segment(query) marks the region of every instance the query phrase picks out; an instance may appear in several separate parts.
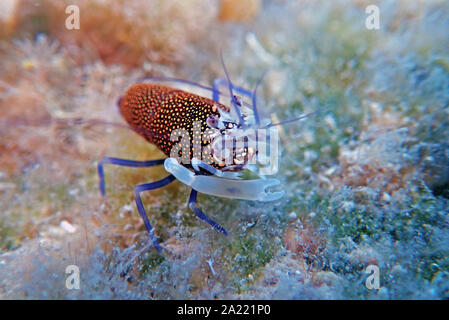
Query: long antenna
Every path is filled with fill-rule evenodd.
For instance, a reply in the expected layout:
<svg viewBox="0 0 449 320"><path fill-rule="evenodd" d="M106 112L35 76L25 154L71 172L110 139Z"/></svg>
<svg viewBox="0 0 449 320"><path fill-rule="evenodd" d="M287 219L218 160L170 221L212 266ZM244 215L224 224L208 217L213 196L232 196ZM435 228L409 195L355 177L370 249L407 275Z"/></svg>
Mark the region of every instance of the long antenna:
<svg viewBox="0 0 449 320"><path fill-rule="evenodd" d="M237 102L234 96L232 89L232 84L227 70L224 61L222 52L220 49L220 55L221 63L225 73L228 85L229 92L231 97L231 101L234 108L235 109L239 119L239 125L242 126L244 125L243 119L239 108L237 104Z"/></svg>
<svg viewBox="0 0 449 320"><path fill-rule="evenodd" d="M293 119L282 121L278 123L274 123L269 124L262 128L262 129L266 129L271 127L278 126L294 122L308 117L312 115L314 115L320 112L326 111L329 109L327 108L323 108L318 110L317 110L298 117Z"/></svg>
<svg viewBox="0 0 449 320"><path fill-rule="evenodd" d="M256 103L257 97L257 90L267 72L266 70L260 77L257 82L252 94L252 102L255 119L257 126L259 126L260 122L259 115L257 109Z"/></svg>
<svg viewBox="0 0 449 320"><path fill-rule="evenodd" d="M214 89L213 88L206 86L196 82L183 79L179 78L169 77L163 77L155 76L153 77L143 77L138 79L138 81L161 81L174 82L178 82L198 87L205 90L212 91L213 93Z"/></svg>
<svg viewBox="0 0 449 320"><path fill-rule="evenodd" d="M142 134L149 136L155 137L159 137L164 138L163 134L154 132L148 129L132 128L127 124L99 119L86 119L78 117L68 117L64 118L50 117L44 117L46 118L36 119L31 120L18 118L16 119L10 119L4 122L0 120L0 125L3 129L9 126L16 128L29 126L32 127L47 126L52 124L56 124L72 126L107 126L120 128L133 131Z"/></svg>

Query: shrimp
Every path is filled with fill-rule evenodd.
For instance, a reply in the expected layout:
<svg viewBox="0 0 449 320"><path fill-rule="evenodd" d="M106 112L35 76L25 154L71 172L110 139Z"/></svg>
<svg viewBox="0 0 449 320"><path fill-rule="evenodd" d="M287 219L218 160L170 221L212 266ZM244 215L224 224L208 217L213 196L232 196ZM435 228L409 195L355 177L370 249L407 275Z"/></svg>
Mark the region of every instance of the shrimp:
<svg viewBox="0 0 449 320"><path fill-rule="evenodd" d="M261 82L262 76L252 91L233 85L223 62L226 78L219 78L214 81L212 88L181 79L159 78L147 78L143 81L175 81L194 85L212 92L212 99L160 84L144 82L132 85L118 103L120 113L132 129L161 150L168 157L164 159L141 161L105 157L98 163L99 187L102 195L105 196L105 182L103 165L108 164L132 167L147 167L163 165L169 175L158 181L139 185L134 188L134 196L138 211L143 221L155 249L159 252L163 249L147 216L140 196L142 192L160 188L176 180L192 188L189 197L189 207L198 218L209 224L224 235L228 234L225 229L202 212L197 205L197 194L201 193L224 198L263 201L276 201L283 197L284 191L271 192L267 189L280 185L279 179L266 178L266 174L274 174L277 170L277 163L259 170L257 164L265 164L278 154L278 137L277 124L272 124L269 120L260 118L257 108L257 89ZM220 86L225 86L229 93L230 107L220 102ZM246 180L241 177L241 172L247 169L257 173L258 179ZM243 98L250 99L250 103L245 102ZM271 150L267 157L267 148Z"/></svg>

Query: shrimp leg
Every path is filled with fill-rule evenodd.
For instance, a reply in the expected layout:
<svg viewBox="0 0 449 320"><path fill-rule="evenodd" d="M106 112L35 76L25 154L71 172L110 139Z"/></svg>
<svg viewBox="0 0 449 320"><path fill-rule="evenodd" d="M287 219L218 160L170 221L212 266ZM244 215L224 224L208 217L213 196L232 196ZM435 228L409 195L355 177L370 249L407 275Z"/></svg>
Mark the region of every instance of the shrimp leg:
<svg viewBox="0 0 449 320"><path fill-rule="evenodd" d="M99 177L99 186L102 196L105 196L106 193L105 188L105 184L104 171L103 164L112 164L120 166L135 167L148 167L155 166L163 164L165 159L152 160L146 161L140 161L123 159L108 157L103 157L97 166L97 169Z"/></svg>
<svg viewBox="0 0 449 320"><path fill-rule="evenodd" d="M145 211L140 195L141 192L151 190L157 189L163 187L167 185L176 179L172 174L156 182L138 185L134 188L135 200L137 207L138 211L144 222L145 227L154 246L159 253L162 248L158 242L157 237L154 233L154 230L150 223Z"/></svg>
<svg viewBox="0 0 449 320"><path fill-rule="evenodd" d="M227 236L228 234L226 230L225 229L203 213L197 206L196 204L197 200L197 196L198 192L196 190L192 189L190 194L189 201L189 207L195 214L198 218L206 222L212 226L214 228L220 232Z"/></svg>

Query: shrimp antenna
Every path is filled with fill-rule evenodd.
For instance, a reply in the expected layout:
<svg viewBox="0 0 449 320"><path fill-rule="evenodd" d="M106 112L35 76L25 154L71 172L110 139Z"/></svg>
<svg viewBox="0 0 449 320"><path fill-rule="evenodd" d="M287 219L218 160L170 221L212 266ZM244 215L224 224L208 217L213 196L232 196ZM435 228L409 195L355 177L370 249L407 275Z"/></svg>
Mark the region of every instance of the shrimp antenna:
<svg viewBox="0 0 449 320"><path fill-rule="evenodd" d="M156 133L148 129L134 129L126 124L99 119L86 119L78 117L64 117L60 118L56 117L44 117L46 118L36 119L31 120L18 118L14 119L11 119L6 122L0 121L0 127L5 128L9 126L15 127L15 128L19 127L34 126L38 127L41 126L47 126L53 124L65 125L72 126L98 126L115 127L128 130L131 130L137 133L142 134L149 136L164 138L164 134Z"/></svg>
<svg viewBox="0 0 449 320"><path fill-rule="evenodd" d="M324 108L317 110L300 116L293 119L282 121L278 123L273 123L269 124L262 128L263 129L265 129L276 126L279 126L290 123L295 122L308 117L312 115L314 115L320 112L323 112L328 110L328 108Z"/></svg>
<svg viewBox="0 0 449 320"><path fill-rule="evenodd" d="M239 125L244 125L243 119L239 108L232 90L232 83L230 79L229 74L226 68L223 57L222 51L220 49L220 55L221 63L225 73L228 85L229 92L231 97L231 101L233 106L237 113L239 120Z"/></svg>
<svg viewBox="0 0 449 320"><path fill-rule="evenodd" d="M213 93L214 89L213 88L206 86L196 82L183 79L179 78L169 77L162 77L154 76L152 77L143 77L139 79L139 82L148 81L158 81L177 82L187 84L189 85L198 87L205 90L212 91Z"/></svg>
<svg viewBox="0 0 449 320"><path fill-rule="evenodd" d="M252 100L253 110L255 118L256 124L259 125L260 123L259 115L257 109L256 103L257 97L257 90L262 81L265 76L267 72L266 70L260 77L258 80L252 93Z"/></svg>

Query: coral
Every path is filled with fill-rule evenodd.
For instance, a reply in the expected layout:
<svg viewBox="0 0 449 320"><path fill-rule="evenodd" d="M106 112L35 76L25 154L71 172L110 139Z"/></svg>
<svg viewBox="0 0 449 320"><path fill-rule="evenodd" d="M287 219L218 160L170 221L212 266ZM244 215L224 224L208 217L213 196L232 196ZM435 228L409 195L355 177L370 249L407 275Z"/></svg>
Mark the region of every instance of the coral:
<svg viewBox="0 0 449 320"><path fill-rule="evenodd" d="M80 10L80 20L82 25L79 30L66 30L65 21L68 16L64 13L66 6L74 4L70 1L44 0L36 10L30 10L33 6L33 1L22 0L18 12L17 33L36 32L48 33L52 38L59 40L65 47L70 48L74 56L80 63L100 59L107 65L119 63L125 66L140 67L147 59L154 63L172 64L179 63L185 56L193 54L191 46L207 35L208 27L213 21L216 11L216 3L202 0L195 0L182 2L170 0L166 1L155 0L149 1L140 0L131 2L120 0L109 1L97 0L83 0L76 3Z"/></svg>
<svg viewBox="0 0 449 320"><path fill-rule="evenodd" d="M259 13L261 5L261 0L245 0L241 1L229 0L220 0L220 10L218 16L220 20L227 21L240 21L244 22L253 20L255 16Z"/></svg>

